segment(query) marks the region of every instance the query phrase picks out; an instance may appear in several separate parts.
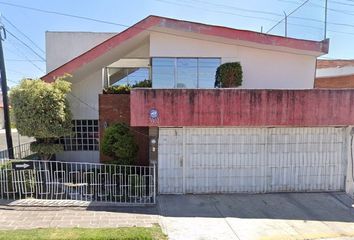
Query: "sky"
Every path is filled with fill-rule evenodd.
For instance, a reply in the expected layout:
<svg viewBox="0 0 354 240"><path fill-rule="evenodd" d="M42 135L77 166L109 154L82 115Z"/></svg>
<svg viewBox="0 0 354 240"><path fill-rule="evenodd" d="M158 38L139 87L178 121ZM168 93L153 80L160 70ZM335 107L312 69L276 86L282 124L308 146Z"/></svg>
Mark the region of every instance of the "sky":
<svg viewBox="0 0 354 240"><path fill-rule="evenodd" d="M190 0L67 0L18 0L4 1L0 0L1 22L8 31L7 37L3 42L6 70L9 86L15 86L23 77L35 78L43 76L45 72L45 31L78 31L101 32L120 32L149 15L156 15L240 29L245 29L260 32L268 32L271 28L270 34L285 36L284 14L289 15L287 22L287 31L288 37L315 40L320 40L324 39L325 0ZM330 59L334 58L354 59L354 0L328 0L327 36L330 40L330 53L322 57ZM90 18L118 24L118 25L92 21L52 13L48 13L7 5L6 3L14 4L47 11Z"/></svg>

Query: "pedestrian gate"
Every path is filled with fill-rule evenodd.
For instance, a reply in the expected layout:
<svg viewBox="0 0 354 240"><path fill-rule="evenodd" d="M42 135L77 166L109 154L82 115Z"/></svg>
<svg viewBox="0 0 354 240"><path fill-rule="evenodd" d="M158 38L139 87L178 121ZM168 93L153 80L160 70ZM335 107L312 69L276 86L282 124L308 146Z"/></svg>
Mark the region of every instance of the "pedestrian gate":
<svg viewBox="0 0 354 240"><path fill-rule="evenodd" d="M51 161L27 160L0 160L0 198L10 200L32 198L36 199L67 200L99 201L108 202L115 202L125 204L155 204L156 200L156 189L155 166L135 166L106 164L78 163Z"/></svg>

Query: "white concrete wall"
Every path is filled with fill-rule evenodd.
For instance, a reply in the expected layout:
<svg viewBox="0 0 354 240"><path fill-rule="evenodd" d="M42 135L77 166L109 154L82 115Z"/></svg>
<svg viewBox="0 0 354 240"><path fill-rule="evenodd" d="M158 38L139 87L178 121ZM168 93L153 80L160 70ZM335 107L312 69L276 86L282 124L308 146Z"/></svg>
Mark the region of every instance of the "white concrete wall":
<svg viewBox="0 0 354 240"><path fill-rule="evenodd" d="M103 33L81 32L46 32L46 44L47 72L52 70L83 53L105 40L115 35L114 33ZM73 117L73 119L98 119L98 96L102 91L102 71L97 71L89 74L87 77L80 79L76 78L72 79L72 92L68 96ZM99 162L99 151L67 151L56 155L58 160L74 162Z"/></svg>
<svg viewBox="0 0 354 240"><path fill-rule="evenodd" d="M343 67L325 68L316 69L316 77L319 78L333 77L344 76L354 75L354 67L352 66L347 66Z"/></svg>
<svg viewBox="0 0 354 240"><path fill-rule="evenodd" d="M255 89L308 89L313 88L314 82L316 59L314 56L300 55L272 50L266 50L234 45L213 42L196 39L175 36L167 34L152 32L150 39L150 53L151 57L221 57L223 63L237 61L241 62L243 70L243 83L242 88Z"/></svg>
<svg viewBox="0 0 354 240"><path fill-rule="evenodd" d="M354 197L354 174L353 176L354 170L354 164L353 166L354 158L354 142L353 144L352 140L354 133L353 131L352 133L352 129L354 129L354 126L349 126L347 129L347 159L346 184L345 182L346 188L346 193Z"/></svg>
<svg viewBox="0 0 354 240"><path fill-rule="evenodd" d="M72 92L68 96L72 113L73 115L73 119L98 119L99 116L98 111L98 96L102 91L103 86L102 85L102 71L97 71L82 79L73 79L72 84Z"/></svg>
<svg viewBox="0 0 354 240"><path fill-rule="evenodd" d="M72 92L68 96L72 114L73 114L73 119L91 119L95 120L99 119L98 106L98 96L102 91L102 75L101 71L98 71L85 78L81 79L73 79L72 84ZM67 151L57 155L57 159L62 161L79 162L99 162L99 151Z"/></svg>
<svg viewBox="0 0 354 240"><path fill-rule="evenodd" d="M56 154L56 160L60 161L77 162L84 162L99 163L99 151L67 151Z"/></svg>
<svg viewBox="0 0 354 240"><path fill-rule="evenodd" d="M92 48L103 41L115 35L115 33L105 33L83 32L46 32L46 67L47 73L55 69L68 61Z"/></svg>

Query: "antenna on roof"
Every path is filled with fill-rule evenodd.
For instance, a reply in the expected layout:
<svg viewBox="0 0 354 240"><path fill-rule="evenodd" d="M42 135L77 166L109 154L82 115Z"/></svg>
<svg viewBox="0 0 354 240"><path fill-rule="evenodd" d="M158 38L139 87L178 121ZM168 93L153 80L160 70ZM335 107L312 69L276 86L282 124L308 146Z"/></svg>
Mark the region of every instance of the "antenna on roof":
<svg viewBox="0 0 354 240"><path fill-rule="evenodd" d="M328 4L328 0L325 0L325 12L324 27L324 39L328 38L327 37L326 33L327 35L327 13L328 7L327 9Z"/></svg>

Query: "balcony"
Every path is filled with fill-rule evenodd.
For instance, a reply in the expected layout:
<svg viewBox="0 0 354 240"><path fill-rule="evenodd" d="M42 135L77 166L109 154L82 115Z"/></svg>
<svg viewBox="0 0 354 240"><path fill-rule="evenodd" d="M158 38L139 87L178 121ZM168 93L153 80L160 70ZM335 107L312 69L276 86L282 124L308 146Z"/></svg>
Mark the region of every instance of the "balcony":
<svg viewBox="0 0 354 240"><path fill-rule="evenodd" d="M233 126L251 127L256 126L337 126L354 125L354 90L346 89L342 90L326 89L296 90L253 90L231 89L134 89L131 93L130 105L131 109L131 126L162 126L167 127L190 126L216 126L220 127Z"/></svg>

